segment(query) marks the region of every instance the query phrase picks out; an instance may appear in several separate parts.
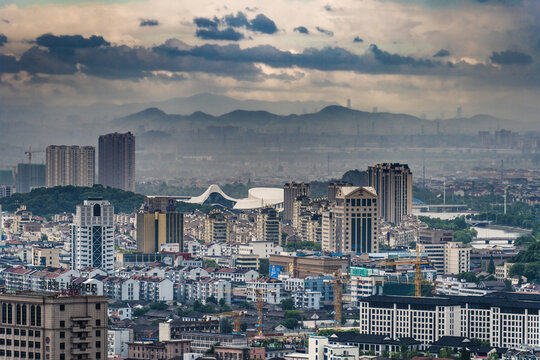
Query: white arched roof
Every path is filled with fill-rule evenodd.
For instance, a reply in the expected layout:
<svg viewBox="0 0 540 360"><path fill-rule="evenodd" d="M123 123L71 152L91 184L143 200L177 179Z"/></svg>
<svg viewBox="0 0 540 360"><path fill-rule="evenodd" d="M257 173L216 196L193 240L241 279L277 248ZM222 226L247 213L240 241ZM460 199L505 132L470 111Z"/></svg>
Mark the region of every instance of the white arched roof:
<svg viewBox="0 0 540 360"><path fill-rule="evenodd" d="M234 202L238 202L238 199L235 199L231 197L224 193L222 189L216 184L211 184L204 193L196 197L193 197L186 202L198 204L203 204L208 198L212 193L218 193L226 199Z"/></svg>
<svg viewBox="0 0 540 360"><path fill-rule="evenodd" d="M190 198L187 202L197 204L202 204L209 198L212 193L218 193L226 199L236 203L232 209L242 210L255 209L267 206L273 206L281 204L284 202L284 190L281 188L275 188L257 187L249 189L247 198L237 199L231 197L224 193L222 189L216 184L211 184L204 193L198 196Z"/></svg>

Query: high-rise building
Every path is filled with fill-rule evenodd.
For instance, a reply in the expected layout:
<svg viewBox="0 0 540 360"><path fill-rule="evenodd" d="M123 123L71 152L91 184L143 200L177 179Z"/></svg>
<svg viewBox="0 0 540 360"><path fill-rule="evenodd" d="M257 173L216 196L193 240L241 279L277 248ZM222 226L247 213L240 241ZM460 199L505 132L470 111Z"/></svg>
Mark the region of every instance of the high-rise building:
<svg viewBox="0 0 540 360"><path fill-rule="evenodd" d="M46 181L47 187L72 185L75 186L92 187L95 182L95 147L91 146L81 146L51 145L46 148Z"/></svg>
<svg viewBox="0 0 540 360"><path fill-rule="evenodd" d="M136 219L136 225L137 233L136 237L137 243L137 252L149 254L160 252L162 244L179 244L179 251L183 251L183 214L176 211L176 199L168 197L155 197L145 199L144 210L138 213Z"/></svg>
<svg viewBox="0 0 540 360"><path fill-rule="evenodd" d="M329 202L331 202L335 201L337 192L338 191L340 187L347 186L352 186L352 184L348 182L344 181L334 181L329 183L328 187L327 198Z"/></svg>
<svg viewBox="0 0 540 360"><path fill-rule="evenodd" d="M205 221L205 241L209 243L222 242L227 242L229 238L229 234L230 230L229 223L227 218L221 211L217 210L213 210L207 217Z"/></svg>
<svg viewBox="0 0 540 360"><path fill-rule="evenodd" d="M310 198L310 188L309 184L292 182L284 184L284 206L283 219L286 221L293 221L293 207L294 203L298 196L304 195Z"/></svg>
<svg viewBox="0 0 540 360"><path fill-rule="evenodd" d="M256 223L257 223L257 240L267 242L272 242L275 244L280 244L281 234L281 224L277 210L272 207L266 207L258 211Z"/></svg>
<svg viewBox="0 0 540 360"><path fill-rule="evenodd" d="M293 203L292 219L291 222L292 226L296 231L300 231L302 218L304 214L308 212L310 208L310 204L311 200L309 196L303 195L299 195Z"/></svg>
<svg viewBox="0 0 540 360"><path fill-rule="evenodd" d="M322 225L322 250L337 253L364 253L377 252L379 247L378 242L378 203L376 191L371 187L341 187L336 196L336 203L328 210L323 212Z"/></svg>
<svg viewBox="0 0 540 360"><path fill-rule="evenodd" d="M407 164L389 163L378 163L368 168L368 176L369 186L374 188L379 197L379 208L380 212L379 216L387 222L395 224L400 224L405 216L412 214L412 174Z"/></svg>
<svg viewBox="0 0 540 360"><path fill-rule="evenodd" d="M14 185L14 181L13 170L11 169L0 169L0 185Z"/></svg>
<svg viewBox="0 0 540 360"><path fill-rule="evenodd" d="M95 267L107 272L114 271L114 207L107 201L97 198L90 198L85 200L83 205L78 205L71 229L71 269L78 270L88 267Z"/></svg>
<svg viewBox="0 0 540 360"><path fill-rule="evenodd" d="M105 186L116 188L128 191L135 191L135 136L130 132L123 134L119 133L115 133L99 136L99 183Z"/></svg>
<svg viewBox="0 0 540 360"><path fill-rule="evenodd" d="M19 193L28 193L34 188L42 187L46 186L46 166L43 164L39 164L19 163L17 167L16 182L16 191Z"/></svg>
<svg viewBox="0 0 540 360"><path fill-rule="evenodd" d="M31 293L26 292L16 294L4 293L0 294L0 301L2 312L1 325L0 358L6 359L66 360L71 359L107 359L107 311L108 301L106 297L89 295L79 296L62 296L57 294Z"/></svg>

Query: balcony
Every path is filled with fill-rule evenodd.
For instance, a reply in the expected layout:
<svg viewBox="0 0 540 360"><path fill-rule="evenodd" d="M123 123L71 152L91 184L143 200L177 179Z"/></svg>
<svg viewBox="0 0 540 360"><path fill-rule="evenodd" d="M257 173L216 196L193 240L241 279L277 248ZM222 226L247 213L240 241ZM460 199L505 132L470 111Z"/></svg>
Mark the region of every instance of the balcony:
<svg viewBox="0 0 540 360"><path fill-rule="evenodd" d="M71 328L72 332L88 332L90 331L90 327L85 325L84 326L76 325Z"/></svg>
<svg viewBox="0 0 540 360"><path fill-rule="evenodd" d="M71 354L73 355L77 355L88 354L91 352L91 348L90 347L76 348L72 347L71 350Z"/></svg>
<svg viewBox="0 0 540 360"><path fill-rule="evenodd" d="M74 344L80 344L89 343L90 341L90 337L85 335L80 337L74 336L71 337L71 342Z"/></svg>

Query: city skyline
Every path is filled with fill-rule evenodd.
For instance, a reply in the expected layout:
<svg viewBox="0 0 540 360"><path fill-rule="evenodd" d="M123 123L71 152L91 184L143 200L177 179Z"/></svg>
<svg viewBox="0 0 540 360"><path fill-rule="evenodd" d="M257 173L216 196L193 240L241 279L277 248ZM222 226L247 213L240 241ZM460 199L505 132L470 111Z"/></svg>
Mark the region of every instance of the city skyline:
<svg viewBox="0 0 540 360"><path fill-rule="evenodd" d="M0 91L5 105L45 103L68 106L89 104L100 102L117 104L159 100L208 92L223 94L242 99L331 101L346 105L351 98L352 108L409 113L434 118L485 113L504 118L532 121L536 119L539 70L537 59L540 52L538 33L539 3L523 1L465 1L450 4L442 1L343 1L338 5L325 1L281 1L267 4L233 1L221 5L206 1L195 4L158 0L144 1L84 2L47 1L5 1L1 9L0 53L3 69Z"/></svg>

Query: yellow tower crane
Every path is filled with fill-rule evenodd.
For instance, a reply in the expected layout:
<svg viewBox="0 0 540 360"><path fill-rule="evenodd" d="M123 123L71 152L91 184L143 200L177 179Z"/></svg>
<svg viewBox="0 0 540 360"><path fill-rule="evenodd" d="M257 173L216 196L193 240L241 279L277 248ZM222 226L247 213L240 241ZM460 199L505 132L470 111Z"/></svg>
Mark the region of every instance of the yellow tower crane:
<svg viewBox="0 0 540 360"><path fill-rule="evenodd" d="M343 277L342 273L338 269L334 273L333 285L334 289L334 317L335 323L334 327L337 329L341 328L342 324L342 296L343 284L348 281L348 274L344 275L347 277Z"/></svg>
<svg viewBox="0 0 540 360"><path fill-rule="evenodd" d="M228 311L230 312L225 312L217 314L215 315L219 317L219 318L226 317L230 317L232 316L234 320L234 328L233 333L235 334L239 334L242 332L241 327L241 317L245 315L245 311Z"/></svg>
<svg viewBox="0 0 540 360"><path fill-rule="evenodd" d="M264 337L264 324L263 320L264 302L263 295L267 293L274 294L277 292L272 290L256 289L257 303L256 305L257 309L258 321L256 325L257 329L257 337L261 338Z"/></svg>

